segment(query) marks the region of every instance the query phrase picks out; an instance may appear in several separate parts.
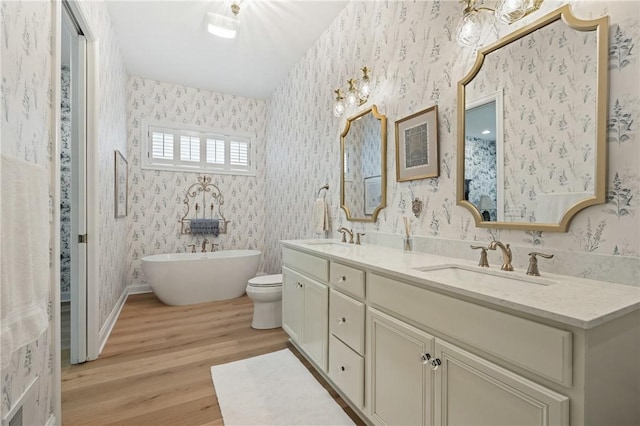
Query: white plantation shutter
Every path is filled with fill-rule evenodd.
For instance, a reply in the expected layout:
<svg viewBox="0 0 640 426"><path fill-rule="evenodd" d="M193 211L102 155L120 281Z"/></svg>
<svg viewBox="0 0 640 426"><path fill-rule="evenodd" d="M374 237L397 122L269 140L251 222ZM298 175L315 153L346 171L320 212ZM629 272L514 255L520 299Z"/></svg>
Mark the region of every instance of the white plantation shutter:
<svg viewBox="0 0 640 426"><path fill-rule="evenodd" d="M239 165L241 169L242 168L247 168L249 165L249 143L245 141L235 141L231 140L230 143L230 165L234 168L238 168Z"/></svg>
<svg viewBox="0 0 640 426"><path fill-rule="evenodd" d="M200 139L198 136L182 135L180 137L180 161L196 162L200 162Z"/></svg>
<svg viewBox="0 0 640 426"><path fill-rule="evenodd" d="M156 170L172 170L210 172L221 174L231 174L255 176L255 163L252 158L255 154L255 149L250 138L245 135L241 135L213 130L175 124L159 125L145 125L147 130L147 138L143 141L142 148L146 153L143 157L142 168Z"/></svg>
<svg viewBox="0 0 640 426"><path fill-rule="evenodd" d="M173 160L174 140L174 135L171 133L167 133L160 131L154 131L150 131L151 137L151 156L153 159L164 160Z"/></svg>
<svg viewBox="0 0 640 426"><path fill-rule="evenodd" d="M209 137L206 141L206 162L209 163L219 165L225 165L225 144L224 140L214 139L209 139Z"/></svg>

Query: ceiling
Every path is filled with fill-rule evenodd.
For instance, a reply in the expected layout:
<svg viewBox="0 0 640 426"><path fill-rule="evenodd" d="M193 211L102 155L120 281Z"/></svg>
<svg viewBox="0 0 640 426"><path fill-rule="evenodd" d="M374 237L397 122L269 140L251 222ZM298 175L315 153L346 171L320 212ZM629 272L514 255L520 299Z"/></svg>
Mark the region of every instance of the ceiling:
<svg viewBox="0 0 640 426"><path fill-rule="evenodd" d="M346 5L349 1L317 0L243 0L240 4L241 9L239 15L240 25L236 39L221 39L206 32L206 12L214 12L230 16L231 1L153 1L130 1L108 0L107 5L128 73L132 75L235 95L261 99L269 98L273 91Z"/></svg>
<svg viewBox="0 0 640 426"><path fill-rule="evenodd" d="M495 101L493 101L467 110L465 117L465 136L475 138L490 140L496 140L496 122ZM482 133L489 130L489 134Z"/></svg>

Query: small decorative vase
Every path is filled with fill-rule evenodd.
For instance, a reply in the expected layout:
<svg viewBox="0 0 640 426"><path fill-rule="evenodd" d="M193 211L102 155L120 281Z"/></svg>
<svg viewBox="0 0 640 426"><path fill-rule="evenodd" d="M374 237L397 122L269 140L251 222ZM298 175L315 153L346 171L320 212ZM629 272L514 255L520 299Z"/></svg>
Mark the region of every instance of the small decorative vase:
<svg viewBox="0 0 640 426"><path fill-rule="evenodd" d="M412 202L412 211L414 214L416 218L419 218L423 208L423 202L416 197Z"/></svg>

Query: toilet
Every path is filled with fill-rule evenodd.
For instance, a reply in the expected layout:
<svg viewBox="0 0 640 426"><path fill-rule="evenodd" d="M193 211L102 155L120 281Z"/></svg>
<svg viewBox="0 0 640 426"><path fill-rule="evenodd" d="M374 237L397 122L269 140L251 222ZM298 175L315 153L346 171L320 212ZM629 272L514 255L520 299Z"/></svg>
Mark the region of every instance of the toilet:
<svg viewBox="0 0 640 426"><path fill-rule="evenodd" d="M253 318L251 326L255 329L269 329L281 327L282 323L282 274L276 274L272 275L267 275L257 276L249 280L246 289L247 296L254 302Z"/></svg>

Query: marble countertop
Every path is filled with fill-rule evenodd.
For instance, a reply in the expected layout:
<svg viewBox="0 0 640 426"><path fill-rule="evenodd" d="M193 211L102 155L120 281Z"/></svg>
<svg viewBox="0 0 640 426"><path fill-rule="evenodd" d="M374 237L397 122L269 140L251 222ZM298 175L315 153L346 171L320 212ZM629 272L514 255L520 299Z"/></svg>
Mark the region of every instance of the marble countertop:
<svg viewBox="0 0 640 426"><path fill-rule="evenodd" d="M501 271L499 267L479 268L476 263L461 259L416 252L404 252L400 250L376 245L357 245L341 243L337 240L316 240L292 240L282 241L283 246L299 250L397 278L428 289L439 290L559 322L571 326L587 329L592 328L636 310L640 309L640 287L636 287L541 272L541 277L526 276L524 269L511 272Z"/></svg>

